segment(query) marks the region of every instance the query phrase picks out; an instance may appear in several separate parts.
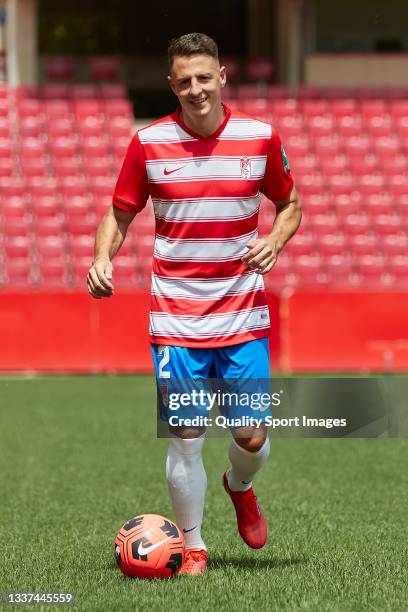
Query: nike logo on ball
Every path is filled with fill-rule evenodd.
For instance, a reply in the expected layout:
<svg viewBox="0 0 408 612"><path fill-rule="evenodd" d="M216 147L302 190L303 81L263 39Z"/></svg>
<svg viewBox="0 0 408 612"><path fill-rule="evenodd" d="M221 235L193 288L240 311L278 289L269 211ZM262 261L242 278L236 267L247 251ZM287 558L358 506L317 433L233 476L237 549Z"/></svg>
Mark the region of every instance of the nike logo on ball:
<svg viewBox="0 0 408 612"><path fill-rule="evenodd" d="M192 528L190 529L184 529L183 527L183 532L186 533L190 532L196 528L197 526L197 525Z"/></svg>
<svg viewBox="0 0 408 612"><path fill-rule="evenodd" d="M182 166L171 170L167 170L166 167L163 172L166 176L178 171L182 169L185 166Z"/></svg>
<svg viewBox="0 0 408 612"><path fill-rule="evenodd" d="M144 547L142 543L139 545L138 550L138 555L142 556L147 555L151 552L158 548L162 545L167 541L173 537L174 536L170 536L166 538L146 547Z"/></svg>

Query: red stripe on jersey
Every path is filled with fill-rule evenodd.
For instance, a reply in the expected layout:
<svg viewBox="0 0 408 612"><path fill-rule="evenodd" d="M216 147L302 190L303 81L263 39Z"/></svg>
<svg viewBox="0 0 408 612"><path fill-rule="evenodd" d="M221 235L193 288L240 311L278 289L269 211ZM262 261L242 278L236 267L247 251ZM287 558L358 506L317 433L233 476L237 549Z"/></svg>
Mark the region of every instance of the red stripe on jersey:
<svg viewBox="0 0 408 612"><path fill-rule="evenodd" d="M196 181L152 183L149 184L151 198L170 199L181 199L213 197L227 197L231 199L238 198L254 197L258 194L261 184L261 180L225 180L221 179L217 180Z"/></svg>
<svg viewBox="0 0 408 612"><path fill-rule="evenodd" d="M220 140L210 143L204 142L194 143L194 156L191 151L191 147L189 142L180 142L144 143L143 146L146 157L146 160L171 159L182 159L200 157L223 156L246 157L267 155L269 144L269 139L264 137L254 140L246 139L243 135L242 140Z"/></svg>
<svg viewBox="0 0 408 612"><path fill-rule="evenodd" d="M212 348L235 345L238 344L269 336L269 327L267 328L246 331L239 333L235 332L229 335L227 334L217 337L203 338L198 337L190 338L181 337L173 335L163 336L165 335L154 335L150 334L150 342L154 344L160 344L174 346L180 346L190 348Z"/></svg>
<svg viewBox="0 0 408 612"><path fill-rule="evenodd" d="M206 262L165 260L155 256L153 259L153 271L156 275L177 278L204 278L208 279L223 278L238 276L248 272L248 268L243 263L240 258L223 262Z"/></svg>
<svg viewBox="0 0 408 612"><path fill-rule="evenodd" d="M199 221L167 221L157 218L156 221L156 232L161 235L174 239L188 239L223 238L227 239L251 233L257 229L258 217L257 211L252 216L245 219L224 221L219 219L207 222Z"/></svg>
<svg viewBox="0 0 408 612"><path fill-rule="evenodd" d="M258 307L262 307L267 305L264 289L258 289L238 295L228 295L219 299L197 300L193 300L174 297L165 297L152 293L151 300L151 309L155 312L162 312L177 315L186 315L205 316L211 314L218 314Z"/></svg>

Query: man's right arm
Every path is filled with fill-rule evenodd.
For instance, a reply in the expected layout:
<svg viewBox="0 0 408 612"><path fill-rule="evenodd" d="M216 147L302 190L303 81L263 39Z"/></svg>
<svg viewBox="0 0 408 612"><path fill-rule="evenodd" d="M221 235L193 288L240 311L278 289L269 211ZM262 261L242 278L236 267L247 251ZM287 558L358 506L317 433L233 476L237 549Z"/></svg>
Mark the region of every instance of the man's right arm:
<svg viewBox="0 0 408 612"><path fill-rule="evenodd" d="M93 263L88 273L87 280L88 291L92 297L99 299L112 296L114 291L114 287L112 283L112 277L113 267L111 261L120 248L125 238L128 227L136 213L130 213L112 205L108 210L100 223L96 233L94 259Z"/></svg>

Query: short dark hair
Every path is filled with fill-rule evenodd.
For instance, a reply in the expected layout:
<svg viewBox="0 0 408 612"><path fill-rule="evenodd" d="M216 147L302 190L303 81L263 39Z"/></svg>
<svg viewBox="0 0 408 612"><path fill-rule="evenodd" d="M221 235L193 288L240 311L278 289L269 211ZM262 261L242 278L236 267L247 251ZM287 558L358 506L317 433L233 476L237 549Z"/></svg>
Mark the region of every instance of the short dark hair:
<svg viewBox="0 0 408 612"><path fill-rule="evenodd" d="M202 33L188 33L177 38L173 38L170 42L168 48L168 62L171 69L174 57L179 56L190 56L198 54L204 54L212 57L218 60L218 47L215 41L207 35Z"/></svg>

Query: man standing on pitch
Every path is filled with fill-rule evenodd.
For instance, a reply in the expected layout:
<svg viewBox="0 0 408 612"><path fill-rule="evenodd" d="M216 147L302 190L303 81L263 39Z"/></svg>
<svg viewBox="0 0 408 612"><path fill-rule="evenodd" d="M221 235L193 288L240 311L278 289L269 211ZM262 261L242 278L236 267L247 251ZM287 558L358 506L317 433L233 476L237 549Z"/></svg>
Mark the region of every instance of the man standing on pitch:
<svg viewBox="0 0 408 612"><path fill-rule="evenodd" d="M225 67L220 67L216 42L204 34L192 33L171 41L168 51L170 72L169 83L180 104L177 111L138 131L130 143L116 186L112 204L97 230L94 261L87 278L89 293L96 298L111 297L113 292L111 261L124 241L129 224L151 196L156 218L156 234L153 260L150 335L157 380L164 383L170 378L218 378L269 379L269 317L262 276L272 269L281 250L298 228L301 218L300 204L292 180L287 159L279 138L271 125L228 108L221 100L221 90L226 81ZM207 552L201 536L201 529L207 480L202 461L203 431L197 428L172 429L166 465L166 473L177 523L185 534L186 559L181 572L196 576L206 570ZM229 455L231 466L223 475L223 484L235 507L240 535L251 548L261 548L267 541L267 525L252 489L252 479L270 455L266 427L234 430ZM275 203L276 217L270 234L264 238L257 238L258 209L263 194Z"/></svg>

